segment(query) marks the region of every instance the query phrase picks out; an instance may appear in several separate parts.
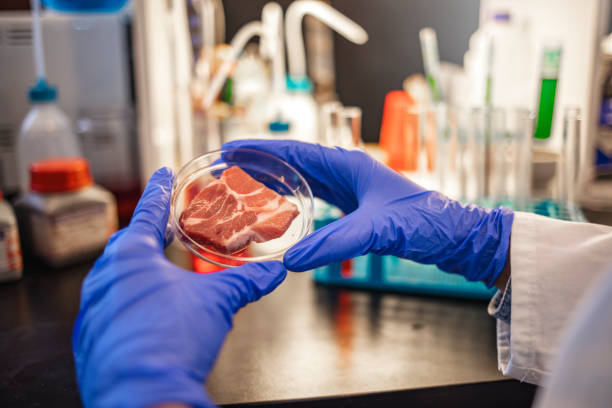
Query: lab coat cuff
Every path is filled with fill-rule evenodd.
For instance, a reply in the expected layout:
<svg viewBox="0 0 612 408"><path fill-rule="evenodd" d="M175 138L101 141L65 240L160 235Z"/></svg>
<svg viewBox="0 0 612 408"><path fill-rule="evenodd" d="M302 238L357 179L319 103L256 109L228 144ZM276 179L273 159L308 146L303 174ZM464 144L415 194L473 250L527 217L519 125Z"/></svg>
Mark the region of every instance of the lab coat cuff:
<svg viewBox="0 0 612 408"><path fill-rule="evenodd" d="M508 324L512 323L511 322L511 281L512 280L508 279L504 290L498 290L491 300L488 306L488 312L491 316Z"/></svg>
<svg viewBox="0 0 612 408"><path fill-rule="evenodd" d="M509 322L498 320L498 361L500 370L506 375L534 384L539 384L545 374L540 369L535 351L534 324L537 320L533 314L537 312L536 308L538 296L542 293L537 281L529 278L534 276L538 270L538 253L537 248L538 230L542 218L531 214L516 212L512 231L511 242L511 286L512 292L507 294L510 307Z"/></svg>

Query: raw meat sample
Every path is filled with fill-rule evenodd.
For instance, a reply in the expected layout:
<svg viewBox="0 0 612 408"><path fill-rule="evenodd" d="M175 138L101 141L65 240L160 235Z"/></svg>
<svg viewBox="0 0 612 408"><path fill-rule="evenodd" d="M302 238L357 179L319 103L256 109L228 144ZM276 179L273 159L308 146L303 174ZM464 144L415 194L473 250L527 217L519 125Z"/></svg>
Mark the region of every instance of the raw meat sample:
<svg viewBox="0 0 612 408"><path fill-rule="evenodd" d="M245 248L252 242L264 242L282 236L299 213L296 205L252 178L236 165L223 172L220 178L211 182L195 196L182 213L179 221L182 228L189 237L200 244L212 247L220 253L231 254Z"/></svg>

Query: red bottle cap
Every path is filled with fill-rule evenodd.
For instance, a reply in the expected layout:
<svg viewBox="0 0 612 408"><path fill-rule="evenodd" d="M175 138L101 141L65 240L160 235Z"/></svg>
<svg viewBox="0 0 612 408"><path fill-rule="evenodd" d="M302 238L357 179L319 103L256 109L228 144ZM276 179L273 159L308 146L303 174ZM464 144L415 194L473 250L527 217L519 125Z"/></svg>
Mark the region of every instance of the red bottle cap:
<svg viewBox="0 0 612 408"><path fill-rule="evenodd" d="M32 163L30 167L30 189L35 192L46 193L69 192L93 185L93 181L87 160L80 158L54 158L39 161Z"/></svg>

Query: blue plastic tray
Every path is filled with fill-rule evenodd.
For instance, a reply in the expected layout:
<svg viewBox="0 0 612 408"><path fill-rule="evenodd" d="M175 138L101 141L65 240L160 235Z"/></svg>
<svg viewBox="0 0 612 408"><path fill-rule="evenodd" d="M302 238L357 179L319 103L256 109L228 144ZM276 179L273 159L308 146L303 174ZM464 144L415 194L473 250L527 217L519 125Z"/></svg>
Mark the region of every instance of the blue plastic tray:
<svg viewBox="0 0 612 408"><path fill-rule="evenodd" d="M461 276L443 272L434 265L426 265L392 256L379 256L370 254L353 259L342 264L337 263L315 269L312 276L315 281L322 284L380 290L477 299L489 299L495 293L496 288L489 289L482 282L470 282ZM581 211L575 206L549 200L542 200L528 204L524 210L558 219L574 221L584 221L585 219ZM338 210L330 207L318 210L318 215L315 219L315 229L321 228L338 218ZM510 203L503 203L509 206L514 206Z"/></svg>

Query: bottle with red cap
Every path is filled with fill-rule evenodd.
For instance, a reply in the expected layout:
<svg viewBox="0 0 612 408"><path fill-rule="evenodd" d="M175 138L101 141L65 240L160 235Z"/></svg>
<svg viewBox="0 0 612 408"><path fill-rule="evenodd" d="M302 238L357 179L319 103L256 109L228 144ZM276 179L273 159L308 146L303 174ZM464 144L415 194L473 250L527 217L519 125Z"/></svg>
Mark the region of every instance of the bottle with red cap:
<svg viewBox="0 0 612 408"><path fill-rule="evenodd" d="M117 228L117 219L115 199L110 192L94 184L87 160L80 158L56 158L33 162L30 167L30 187L28 193L21 198L16 205L26 256L33 256L56 268L95 258L101 252L110 236Z"/></svg>
<svg viewBox="0 0 612 408"><path fill-rule="evenodd" d="M0 190L0 282L14 281L20 279L22 275L23 266L16 217L11 207L3 198L2 192Z"/></svg>

